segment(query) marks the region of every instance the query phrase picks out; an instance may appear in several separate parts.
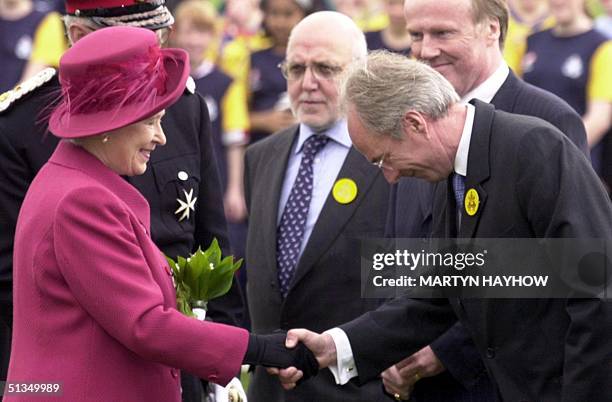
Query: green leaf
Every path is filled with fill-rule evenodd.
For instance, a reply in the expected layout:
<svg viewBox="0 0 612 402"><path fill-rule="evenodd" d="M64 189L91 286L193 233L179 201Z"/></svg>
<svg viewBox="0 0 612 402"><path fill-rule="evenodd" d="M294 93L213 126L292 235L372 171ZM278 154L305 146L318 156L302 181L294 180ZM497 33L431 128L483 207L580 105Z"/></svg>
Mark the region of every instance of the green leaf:
<svg viewBox="0 0 612 402"><path fill-rule="evenodd" d="M178 255L176 262L166 256L166 258L172 269L176 283L177 307L184 315L193 316L192 305L197 301L207 302L228 292L231 287L235 272L242 264L242 259L234 263L234 256L226 256L224 259L216 237L207 249L202 251L201 247L187 259Z"/></svg>
<svg viewBox="0 0 612 402"><path fill-rule="evenodd" d="M216 238L214 238L210 246L205 252L206 255L209 261L210 264L211 262L215 268L220 262L221 258L221 250L219 246L218 242Z"/></svg>
<svg viewBox="0 0 612 402"><path fill-rule="evenodd" d="M210 287L212 290L209 295L209 300L219 297L227 293L231 287L235 272L240 266L242 262L242 259L234 264L232 256L227 257L221 262L216 270L215 275L211 277L210 283Z"/></svg>
<svg viewBox="0 0 612 402"><path fill-rule="evenodd" d="M200 265L201 270L198 285L199 283L198 291L193 293L196 300L208 300L207 295L209 291L210 283L210 277L211 273L209 260L205 252L200 251L200 252L192 258Z"/></svg>

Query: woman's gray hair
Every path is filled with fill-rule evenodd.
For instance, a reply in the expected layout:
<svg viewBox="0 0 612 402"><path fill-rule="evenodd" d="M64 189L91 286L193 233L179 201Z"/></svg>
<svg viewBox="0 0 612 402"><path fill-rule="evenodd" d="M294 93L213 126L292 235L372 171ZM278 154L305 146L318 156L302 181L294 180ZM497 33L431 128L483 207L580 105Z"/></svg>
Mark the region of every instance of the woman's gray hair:
<svg viewBox="0 0 612 402"><path fill-rule="evenodd" d="M97 24L90 18L86 17L82 17L71 15L65 15L62 17L66 30L68 30L71 24L78 23L84 25L92 29L98 29L104 27Z"/></svg>
<svg viewBox="0 0 612 402"><path fill-rule="evenodd" d="M419 112L435 120L447 115L449 107L460 99L453 87L444 77L426 64L386 51L376 51L369 54L365 61L353 63L344 84L342 90L343 103L352 105L363 125L371 132L389 135L399 138L403 137L402 125L405 114L411 110Z"/></svg>

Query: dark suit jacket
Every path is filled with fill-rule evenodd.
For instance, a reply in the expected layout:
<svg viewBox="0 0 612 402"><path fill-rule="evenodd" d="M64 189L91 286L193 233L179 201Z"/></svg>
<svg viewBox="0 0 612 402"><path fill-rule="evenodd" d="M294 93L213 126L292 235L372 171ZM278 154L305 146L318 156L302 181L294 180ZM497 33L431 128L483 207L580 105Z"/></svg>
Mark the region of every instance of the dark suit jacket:
<svg viewBox="0 0 612 402"><path fill-rule="evenodd" d="M567 103L555 95L522 81L511 72L491 101L497 110L538 117L554 125L578 146L585 154L589 156L584 126L580 117ZM434 185L423 180L412 178L403 178L391 189L389 213L387 219L387 236L412 238L429 237L431 230ZM490 387L483 378L484 366L478 357L469 334L458 325L433 342L431 347L455 379L466 389L470 389L474 400L487 401L491 400ZM432 396L438 386L429 387L425 390L422 383L414 389L418 399L419 394ZM465 401L462 390L458 387L458 392L453 401ZM420 398L428 401L432 400Z"/></svg>
<svg viewBox="0 0 612 402"><path fill-rule="evenodd" d="M383 237L389 187L380 172L352 147L349 152L337 178L347 177L354 180L358 188L358 196L349 204L343 205L336 202L330 192L300 259L286 299L282 299L278 288L276 250L278 206L288 159L298 132L298 127L294 126L257 143L247 149L245 166L246 198L249 214L249 228L247 244L247 264L249 268L247 295L253 331L257 333L268 333L278 329L302 327L322 331L354 318L380 305L380 299L366 299L361 297L360 253L359 237ZM271 377L263 370L257 370L249 388L249 400L254 402L265 401L369 401L384 400L380 381L373 381L361 389L353 383L339 388L328 370L321 371L319 375L290 392L284 393L276 377Z"/></svg>
<svg viewBox="0 0 612 402"><path fill-rule="evenodd" d="M199 246L208 247L213 237L217 238L225 252L229 251L222 200L223 196L217 170L211 139L210 121L205 102L201 96L187 92L169 109L161 122L168 139L167 144L152 153L150 163L144 175L127 179L146 197L150 205L152 238L160 249L173 258L193 252ZM54 151L59 139L48 132L43 118L50 113L46 108L57 95L59 83L55 76L51 81L18 100L0 115L0 228L0 309L12 312L12 262L13 240L18 212L29 185L38 171ZM236 283L227 295L210 303L210 315L215 321L241 326L243 314L243 297ZM197 199L194 215L180 223L174 213L178 206L176 198L184 198L182 191L192 189ZM184 181L177 178L180 171L188 173L188 179ZM0 356L0 362L9 356Z"/></svg>
<svg viewBox="0 0 612 402"><path fill-rule="evenodd" d="M606 401L612 390L612 373L609 369L612 352L612 305L599 299L566 299L510 300L480 299L418 300L405 298L396 300L342 327L348 334L355 356L360 379L367 380L407 354L412 353L433 340L453 322L448 314L452 309L472 336L503 401ZM469 154L466 187L478 190L481 202L476 216L463 215L459 237L525 237L612 238L612 208L598 179L590 167L588 159L552 126L538 119L495 111L492 106L476 101L476 113ZM452 236L451 226L457 215L445 182L436 188L433 237ZM428 324L418 323L422 316Z"/></svg>

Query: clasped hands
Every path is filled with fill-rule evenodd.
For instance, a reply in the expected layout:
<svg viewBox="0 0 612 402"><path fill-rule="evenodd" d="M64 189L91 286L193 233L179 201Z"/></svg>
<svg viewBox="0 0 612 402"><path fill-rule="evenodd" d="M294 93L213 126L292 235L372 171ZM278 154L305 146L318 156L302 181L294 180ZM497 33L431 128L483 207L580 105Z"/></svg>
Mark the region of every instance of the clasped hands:
<svg viewBox="0 0 612 402"><path fill-rule="evenodd" d="M317 374L319 369L319 364L312 351L302 343L296 342L289 347L287 341L287 332L280 332L264 335L260 335L250 334L247 350L244 359L244 364L261 365L277 372L284 369L294 372L299 372L300 376L295 382L299 380L305 380Z"/></svg>
<svg viewBox="0 0 612 402"><path fill-rule="evenodd" d="M304 329L293 329L286 333L282 332L269 335L254 335L269 341L265 354L269 356L264 363L256 363L266 367L269 374L278 376L282 386L288 390L293 388L298 384L317 374L318 370L337 363L336 346L331 336L325 333L321 334ZM381 374L385 391L397 398L408 399L414 385L420 378L433 376L443 372L445 368L430 347L426 346L421 350L390 367ZM251 341L249 341L249 350L251 347Z"/></svg>
<svg viewBox="0 0 612 402"><path fill-rule="evenodd" d="M326 367L336 362L336 350L332 337L326 334L319 334L303 329L294 329L288 332L278 332L267 335L250 335L247 351L244 360L245 364L260 365L266 367L269 374L278 375L282 386L288 390L293 388L298 384L317 374L319 369Z"/></svg>
<svg viewBox="0 0 612 402"><path fill-rule="evenodd" d="M295 364L289 364L288 360L282 365L275 364L265 365L269 374L278 376L283 387L287 390L291 389L301 382L316 374L319 368L323 368L336 364L337 356L335 344L331 336L325 333L320 334L304 329L292 329L286 335L286 342L283 333L274 334L277 347L286 351L291 350L295 352L298 357ZM408 399L415 383L421 378L433 376L443 372L445 368L430 347L427 346L387 369L381 375L385 391L396 398Z"/></svg>

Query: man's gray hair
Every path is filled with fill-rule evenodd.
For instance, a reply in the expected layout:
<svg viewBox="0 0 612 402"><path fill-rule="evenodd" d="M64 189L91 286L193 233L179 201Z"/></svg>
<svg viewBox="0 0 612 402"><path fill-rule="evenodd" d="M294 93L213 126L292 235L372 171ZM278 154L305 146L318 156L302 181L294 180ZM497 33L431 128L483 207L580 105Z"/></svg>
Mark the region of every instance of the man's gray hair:
<svg viewBox="0 0 612 402"><path fill-rule="evenodd" d="M424 63L386 51L374 51L364 61L354 63L345 81L342 92L343 101L348 105L352 105L359 118L368 131L375 133L389 135L399 138L403 137L402 125L405 114L409 111L416 111L436 120L447 115L450 106L459 101L459 97L450 83L439 73Z"/></svg>

